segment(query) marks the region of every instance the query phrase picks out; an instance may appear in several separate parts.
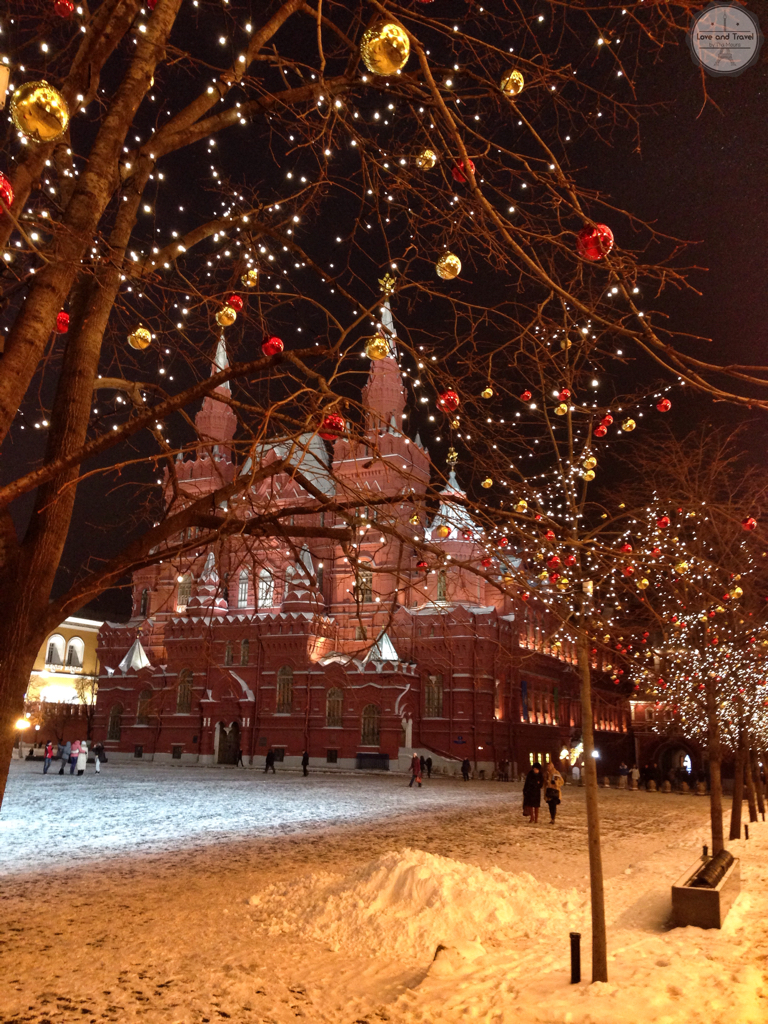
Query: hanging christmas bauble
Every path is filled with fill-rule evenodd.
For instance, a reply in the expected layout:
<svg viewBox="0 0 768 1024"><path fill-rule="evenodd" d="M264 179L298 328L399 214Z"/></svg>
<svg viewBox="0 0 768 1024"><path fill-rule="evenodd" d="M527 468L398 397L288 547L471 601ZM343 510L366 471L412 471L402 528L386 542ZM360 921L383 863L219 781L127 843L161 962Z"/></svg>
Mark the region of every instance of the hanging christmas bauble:
<svg viewBox="0 0 768 1024"><path fill-rule="evenodd" d="M493 481L491 477L485 477L481 483L481 486L486 489L490 488L493 484Z"/></svg>
<svg viewBox="0 0 768 1024"><path fill-rule="evenodd" d="M409 517L409 523L412 525L420 525L420 518L419 513L415 512Z"/></svg>
<svg viewBox="0 0 768 1024"><path fill-rule="evenodd" d="M743 596L743 591L741 587L737 586L732 588L730 592L730 598L734 600L738 600L739 598Z"/></svg>
<svg viewBox="0 0 768 1024"><path fill-rule="evenodd" d="M473 175L475 172L475 167L474 163L471 159L467 159L465 163L459 162L452 167L452 177L457 183L466 184L468 180L466 172L471 171Z"/></svg>
<svg viewBox="0 0 768 1024"><path fill-rule="evenodd" d="M514 581L514 577L509 573L505 573L502 577L502 582L507 586L511 585Z"/></svg>
<svg viewBox="0 0 768 1024"><path fill-rule="evenodd" d="M244 287L250 288L255 287L258 282L258 270L255 268L249 268L241 277L241 282Z"/></svg>
<svg viewBox="0 0 768 1024"><path fill-rule="evenodd" d="M330 413L324 417L318 432L320 437L329 441L337 439L344 432L346 425L344 418L340 414L334 413Z"/></svg>
<svg viewBox="0 0 768 1024"><path fill-rule="evenodd" d="M750 531L754 530L757 525L757 520L752 517L746 517L742 522L742 526L744 530Z"/></svg>
<svg viewBox="0 0 768 1024"><path fill-rule="evenodd" d="M150 331L141 324L128 336L128 342L131 347L138 350L146 349L150 345L152 340L152 336Z"/></svg>
<svg viewBox="0 0 768 1024"><path fill-rule="evenodd" d="M557 573L552 573L549 575L549 579L550 583L554 584L560 579L560 575Z"/></svg>
<svg viewBox="0 0 768 1024"><path fill-rule="evenodd" d="M561 577L557 582L557 589L561 591L565 591L571 583L567 577Z"/></svg>
<svg viewBox="0 0 768 1024"><path fill-rule="evenodd" d="M405 66L410 52L410 43L408 35L404 29L395 23L382 22L366 30L361 41L360 52L363 61L368 70L374 74L385 76L395 74Z"/></svg>
<svg viewBox="0 0 768 1024"><path fill-rule="evenodd" d="M494 394L493 388L489 384L481 393L481 397L486 400L492 398Z"/></svg>
<svg viewBox="0 0 768 1024"><path fill-rule="evenodd" d="M232 325L236 321L237 315L236 311L231 306L224 306L216 313L216 320L219 326L224 328Z"/></svg>
<svg viewBox="0 0 768 1024"><path fill-rule="evenodd" d="M449 536L451 531L449 526L442 524L435 529L435 536L439 539L444 539Z"/></svg>
<svg viewBox="0 0 768 1024"><path fill-rule="evenodd" d="M525 83L524 77L520 71L516 70L511 70L502 77L500 84L501 91L507 96L510 97L518 96L522 91Z"/></svg>
<svg viewBox="0 0 768 1024"><path fill-rule="evenodd" d="M272 357L284 352L284 343L278 336L270 336L264 340L261 347L262 353L267 357Z"/></svg>
<svg viewBox="0 0 768 1024"><path fill-rule="evenodd" d="M585 481L590 482L594 480L596 475L594 470L589 469L582 472L582 477Z"/></svg>
<svg viewBox="0 0 768 1024"><path fill-rule="evenodd" d="M519 594L520 599L523 601L528 601L530 596L528 592L524 592L524 593Z"/></svg>
<svg viewBox="0 0 768 1024"><path fill-rule="evenodd" d="M458 408L460 401L458 394L454 390L448 389L439 394L438 399L438 405L447 412L454 412Z"/></svg>
<svg viewBox="0 0 768 1024"><path fill-rule="evenodd" d="M365 353L368 358L372 360L380 360L386 358L389 353L389 343L381 333L367 339L365 345Z"/></svg>
<svg viewBox="0 0 768 1024"><path fill-rule="evenodd" d="M556 555L552 555L547 561L547 566L550 568L555 568L560 565L560 558Z"/></svg>
<svg viewBox="0 0 768 1024"><path fill-rule="evenodd" d="M51 142L63 135L69 123L69 112L67 104L60 92L45 81L37 81L24 84L14 91L11 101L11 114L16 128L24 135L35 142L44 143Z"/></svg>
<svg viewBox="0 0 768 1024"><path fill-rule="evenodd" d="M421 560L416 563L416 568L422 570L428 570L428 564L426 560Z"/></svg>
<svg viewBox="0 0 768 1024"><path fill-rule="evenodd" d="M225 304L238 312L242 311L244 303L242 297L236 294L231 294L228 298Z"/></svg>
<svg viewBox="0 0 768 1024"><path fill-rule="evenodd" d="M631 543L625 542L620 549L623 553L631 553L633 550Z"/></svg>
<svg viewBox="0 0 768 1024"><path fill-rule="evenodd" d="M566 402L571 396L571 391L567 388L563 388L560 392L557 399L561 402Z"/></svg>
<svg viewBox="0 0 768 1024"><path fill-rule="evenodd" d="M628 577L633 576L635 571L633 565L629 565L623 568L623 576Z"/></svg>
<svg viewBox="0 0 768 1024"><path fill-rule="evenodd" d="M501 537L496 544L500 548L506 548L509 543L508 537Z"/></svg>
<svg viewBox="0 0 768 1024"><path fill-rule="evenodd" d="M568 411L568 407L566 403L561 403L554 410L556 415L561 416L565 415Z"/></svg>
<svg viewBox="0 0 768 1024"><path fill-rule="evenodd" d="M471 529L464 529L462 532L462 538L466 541L472 540L473 536L473 533Z"/></svg>
<svg viewBox="0 0 768 1024"><path fill-rule="evenodd" d="M441 279L447 280L451 280L455 278L460 274L462 265L459 257L450 252L445 252L438 260L436 264L436 272Z"/></svg>
<svg viewBox="0 0 768 1024"><path fill-rule="evenodd" d="M548 575L549 575L546 570L538 574L537 579L542 580L542 581L548 579Z"/></svg>
<svg viewBox="0 0 768 1024"><path fill-rule="evenodd" d="M75 7L73 0L54 0L53 8L56 15L62 18L69 18L73 12Z"/></svg>
<svg viewBox="0 0 768 1024"><path fill-rule="evenodd" d="M4 206L10 208L12 206L14 199L14 192L12 184L6 176L0 172L0 198ZM3 212L3 206L0 204L0 217Z"/></svg>
<svg viewBox="0 0 768 1024"><path fill-rule="evenodd" d="M668 398L663 398L657 403L656 408L659 412L664 413L668 412L671 408L671 402Z"/></svg>
<svg viewBox="0 0 768 1024"><path fill-rule="evenodd" d="M154 11L155 8L157 4L158 0L147 0L147 6L150 11Z"/></svg>
<svg viewBox="0 0 768 1024"><path fill-rule="evenodd" d="M626 418L622 423L622 431L626 432L630 432L634 430L636 426L636 422L631 418Z"/></svg>
<svg viewBox="0 0 768 1024"><path fill-rule="evenodd" d="M528 507L528 502L524 499L519 499L515 507L515 511L519 513L523 513L527 511Z"/></svg>
<svg viewBox="0 0 768 1024"><path fill-rule="evenodd" d="M416 158L416 163L420 170L430 170L434 168L438 159L436 152L429 148L424 148Z"/></svg>
<svg viewBox="0 0 768 1024"><path fill-rule="evenodd" d="M600 425L595 429L594 434L596 437L604 437L607 433L607 429L604 425Z"/></svg>
<svg viewBox="0 0 768 1024"><path fill-rule="evenodd" d="M656 524L659 529L665 529L669 527L670 523L670 517L664 515L656 519Z"/></svg>
<svg viewBox="0 0 768 1024"><path fill-rule="evenodd" d="M675 572L681 575L687 572L689 567L688 563L685 561L679 561L675 566Z"/></svg>
<svg viewBox="0 0 768 1024"><path fill-rule="evenodd" d="M555 538L555 532L550 529L548 529L544 535L547 540L554 540Z"/></svg>
<svg viewBox="0 0 768 1024"><path fill-rule="evenodd" d="M524 390L520 396L520 400L524 402L529 402L532 397L532 393L528 390Z"/></svg>
<svg viewBox="0 0 768 1024"><path fill-rule="evenodd" d="M459 417L455 417L451 422L451 427L454 429L458 429L460 425L460 421Z"/></svg>
<svg viewBox="0 0 768 1024"><path fill-rule="evenodd" d="M614 242L614 237L610 228L602 223L594 226L586 226L577 234L577 249L579 256L588 261L598 261L607 255L612 249Z"/></svg>
<svg viewBox="0 0 768 1024"><path fill-rule="evenodd" d="M562 350L569 350L572 346L572 341L567 338L563 338L560 342L560 346Z"/></svg>
<svg viewBox="0 0 768 1024"><path fill-rule="evenodd" d="M597 464L597 459L593 456L589 456L584 460L582 464L585 469L594 469Z"/></svg>
<svg viewBox="0 0 768 1024"><path fill-rule="evenodd" d="M570 554L566 556L564 561L566 565L571 566L575 565L577 560L575 554Z"/></svg>
<svg viewBox="0 0 768 1024"><path fill-rule="evenodd" d="M485 569L491 566L493 562L493 558L487 557L481 560L481 564Z"/></svg>
<svg viewBox="0 0 768 1024"><path fill-rule="evenodd" d="M64 311L60 311L57 315L56 320L56 333L68 333L69 325L70 318L68 313Z"/></svg>

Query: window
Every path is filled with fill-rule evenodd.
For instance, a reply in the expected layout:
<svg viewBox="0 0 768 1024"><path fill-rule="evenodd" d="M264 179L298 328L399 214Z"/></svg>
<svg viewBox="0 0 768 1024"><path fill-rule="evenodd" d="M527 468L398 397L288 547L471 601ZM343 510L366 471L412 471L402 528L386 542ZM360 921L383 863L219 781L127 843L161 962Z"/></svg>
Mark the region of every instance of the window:
<svg viewBox="0 0 768 1024"><path fill-rule="evenodd" d="M358 603L372 602L372 571L364 569L358 569L356 575L356 582L354 590L354 594L355 598Z"/></svg>
<svg viewBox="0 0 768 1024"><path fill-rule="evenodd" d="M141 593L139 614L143 617L147 616L149 607L149 598L150 592L148 588L144 588Z"/></svg>
<svg viewBox="0 0 768 1024"><path fill-rule="evenodd" d="M66 666L70 668L78 669L83 667L84 647L84 642L79 638L72 638L69 642L67 652Z"/></svg>
<svg viewBox="0 0 768 1024"><path fill-rule="evenodd" d="M187 573L179 583L177 597L177 611L185 611L189 603L191 596L192 579L191 574Z"/></svg>
<svg viewBox="0 0 768 1024"><path fill-rule="evenodd" d="M233 646L231 641L228 641L225 648L224 663L227 667L233 664Z"/></svg>
<svg viewBox="0 0 768 1024"><path fill-rule="evenodd" d="M654 711L651 707L646 707L645 712L645 720L648 722L654 722Z"/></svg>
<svg viewBox="0 0 768 1024"><path fill-rule="evenodd" d="M339 688L332 688L328 690L326 698L326 727L342 727L342 717L343 691Z"/></svg>
<svg viewBox="0 0 768 1024"><path fill-rule="evenodd" d="M328 749L327 752L326 759L327 763L336 764L338 761L338 751L335 749Z"/></svg>
<svg viewBox="0 0 768 1024"><path fill-rule="evenodd" d="M274 747L275 761L278 762L284 762L285 752L285 747Z"/></svg>
<svg viewBox="0 0 768 1024"><path fill-rule="evenodd" d="M110 710L108 722L107 740L120 740L121 736L121 729L123 708L123 704L117 703Z"/></svg>
<svg viewBox="0 0 768 1024"><path fill-rule="evenodd" d="M437 589L437 601L445 601L447 593L447 579L445 570L440 570L438 574Z"/></svg>
<svg viewBox="0 0 768 1024"><path fill-rule="evenodd" d="M277 677L276 713L280 714L291 713L292 709L293 671L290 666L283 666L278 670Z"/></svg>
<svg viewBox="0 0 768 1024"><path fill-rule="evenodd" d="M240 665L247 665L249 661L249 641L250 640L246 639L241 642L240 653Z"/></svg>
<svg viewBox="0 0 768 1024"><path fill-rule="evenodd" d="M188 714L191 710L193 674L190 669L183 669L179 676L177 695L176 712Z"/></svg>
<svg viewBox="0 0 768 1024"><path fill-rule="evenodd" d="M248 606L249 587L248 572L244 570L240 573L238 588L238 608L244 608Z"/></svg>
<svg viewBox="0 0 768 1024"><path fill-rule="evenodd" d="M63 637L59 635L54 635L49 638L46 655L46 665L63 665L63 654L65 647L65 643Z"/></svg>
<svg viewBox="0 0 768 1024"><path fill-rule="evenodd" d="M258 588L258 605L260 608L265 607L272 607L274 603L275 584L273 576L268 570L264 569L259 573Z"/></svg>
<svg viewBox="0 0 768 1024"><path fill-rule="evenodd" d="M442 674L428 675L425 687L425 717L430 718L441 718L443 715L443 678Z"/></svg>
<svg viewBox="0 0 768 1024"><path fill-rule="evenodd" d="M152 691L148 689L143 691L139 694L136 721L138 725L149 725L150 708L152 699Z"/></svg>
<svg viewBox="0 0 768 1024"><path fill-rule="evenodd" d="M316 570L317 589L322 595L323 591L324 571L323 564L319 564Z"/></svg>
<svg viewBox="0 0 768 1024"><path fill-rule="evenodd" d="M380 741L380 708L376 705L370 704L363 709L362 716L362 745L378 746Z"/></svg>
<svg viewBox="0 0 768 1024"><path fill-rule="evenodd" d="M357 624L355 628L355 640L367 640L367 632L365 626L361 624Z"/></svg>

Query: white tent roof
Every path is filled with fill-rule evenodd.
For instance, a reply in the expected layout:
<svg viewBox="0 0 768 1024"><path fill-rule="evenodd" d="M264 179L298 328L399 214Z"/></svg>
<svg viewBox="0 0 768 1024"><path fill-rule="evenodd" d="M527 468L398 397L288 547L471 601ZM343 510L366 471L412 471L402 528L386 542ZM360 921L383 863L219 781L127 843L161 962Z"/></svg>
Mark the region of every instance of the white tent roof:
<svg viewBox="0 0 768 1024"><path fill-rule="evenodd" d="M374 644L365 660L384 661L393 661L398 662L401 660L386 632L384 630L379 636Z"/></svg>
<svg viewBox="0 0 768 1024"><path fill-rule="evenodd" d="M136 639L118 666L121 671L125 673L131 670L137 671L147 667L151 667L151 663L138 637Z"/></svg>

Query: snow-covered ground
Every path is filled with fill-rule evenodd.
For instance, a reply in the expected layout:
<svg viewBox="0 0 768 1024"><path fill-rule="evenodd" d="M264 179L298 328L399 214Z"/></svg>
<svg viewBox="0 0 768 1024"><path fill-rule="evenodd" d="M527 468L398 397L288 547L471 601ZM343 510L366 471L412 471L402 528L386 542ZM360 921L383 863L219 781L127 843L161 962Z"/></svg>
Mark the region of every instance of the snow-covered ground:
<svg viewBox="0 0 768 1024"><path fill-rule="evenodd" d="M0 824L0 1023L66 1020L195 1024L230 1019L240 1024L287 1024L298 1019L319 1024L457 1024L464 1021L504 1024L749 1024L768 1020L768 823L750 825L751 840L730 844L742 861L743 889L722 931L668 928L671 883L695 859L707 837L707 801L690 796L601 791L610 957L608 985L569 985L569 930L583 932L584 978L589 979L589 938L583 791L567 787L557 824L528 825L521 816L519 786L437 779L414 793L402 776L279 776L217 770L114 767L100 779L41 778L38 765L16 764Z"/></svg>

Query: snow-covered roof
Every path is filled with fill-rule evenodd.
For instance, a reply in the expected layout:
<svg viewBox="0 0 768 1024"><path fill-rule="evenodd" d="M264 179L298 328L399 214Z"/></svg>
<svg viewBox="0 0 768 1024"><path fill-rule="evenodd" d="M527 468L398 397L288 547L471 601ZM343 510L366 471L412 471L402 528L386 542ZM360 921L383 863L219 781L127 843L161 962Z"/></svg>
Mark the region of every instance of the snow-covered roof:
<svg viewBox="0 0 768 1024"><path fill-rule="evenodd" d="M328 495L335 495L335 485L330 470L330 457L323 441L317 434L304 433L295 438L265 442L256 447L254 455L246 460L241 471L241 475L246 475L251 472L254 462L259 463L270 453L274 452L278 459L288 459L288 466L295 468L322 493ZM286 472L291 473L287 467Z"/></svg>
<svg viewBox="0 0 768 1024"><path fill-rule="evenodd" d="M138 637L136 639L118 666L124 674L130 670L138 671L147 667L151 667L151 663Z"/></svg>

